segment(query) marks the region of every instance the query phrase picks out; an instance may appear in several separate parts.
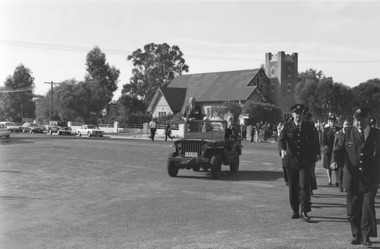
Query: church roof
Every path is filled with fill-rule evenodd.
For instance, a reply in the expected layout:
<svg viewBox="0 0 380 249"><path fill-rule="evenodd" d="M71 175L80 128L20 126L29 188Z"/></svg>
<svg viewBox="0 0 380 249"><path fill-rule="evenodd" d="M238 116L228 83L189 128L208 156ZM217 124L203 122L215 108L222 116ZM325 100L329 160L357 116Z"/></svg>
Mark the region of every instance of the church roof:
<svg viewBox="0 0 380 249"><path fill-rule="evenodd" d="M160 88L160 90L162 94L165 98L169 106L173 112L174 113L180 112L183 105L184 105L184 102L186 95L187 88L179 88L173 87L167 88L169 87L162 87L164 88Z"/></svg>
<svg viewBox="0 0 380 249"><path fill-rule="evenodd" d="M153 112L161 96L165 99L173 113L177 113L181 111L182 107L184 104L187 89L186 88L166 87L160 87L153 97L147 109L147 112Z"/></svg>
<svg viewBox="0 0 380 249"><path fill-rule="evenodd" d="M244 101L248 99L251 94L256 90L256 86L248 85L260 70L260 69L255 69L232 71L219 72L194 74L182 75L173 79L167 87L168 88L187 88L186 95L186 104L190 97L194 97L199 102L229 101Z"/></svg>

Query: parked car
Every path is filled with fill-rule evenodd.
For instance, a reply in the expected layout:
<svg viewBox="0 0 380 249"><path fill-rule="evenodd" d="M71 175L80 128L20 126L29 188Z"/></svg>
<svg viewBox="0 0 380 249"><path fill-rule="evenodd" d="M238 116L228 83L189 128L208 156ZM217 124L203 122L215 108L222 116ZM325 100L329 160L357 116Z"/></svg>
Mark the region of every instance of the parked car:
<svg viewBox="0 0 380 249"><path fill-rule="evenodd" d="M0 137L9 138L10 138L10 133L11 133L8 129L4 124L0 124Z"/></svg>
<svg viewBox="0 0 380 249"><path fill-rule="evenodd" d="M6 126L7 130L11 132L15 132L17 133L21 131L20 125L21 126L23 125L14 122L10 122L6 121L7 122L0 122L0 124L2 124Z"/></svg>
<svg viewBox="0 0 380 249"><path fill-rule="evenodd" d="M99 128L94 125L83 125L78 129L77 130L77 136L79 136L86 135L87 137L96 136L103 137L104 133L105 132L99 129Z"/></svg>
<svg viewBox="0 0 380 249"><path fill-rule="evenodd" d="M48 131L47 134L51 135L54 133L60 135L64 134L69 135L72 133L72 130L70 126L69 128L67 122L61 121L49 121Z"/></svg>
<svg viewBox="0 0 380 249"><path fill-rule="evenodd" d="M185 129L184 138L174 142L175 151L169 154L167 165L167 169L169 176L173 177L177 176L179 169L192 169L195 171L199 171L201 167L205 171L211 170L210 176L213 179L217 178L223 164L230 167L230 172L237 173L239 169L239 158L242 152L241 138L225 138L227 125L226 121L214 121L208 120L206 121L196 120L190 122Z"/></svg>
<svg viewBox="0 0 380 249"><path fill-rule="evenodd" d="M30 123L26 122L27 123L24 123L22 127L22 130L25 134L25 132L36 133L43 133L43 127L39 125L34 123Z"/></svg>

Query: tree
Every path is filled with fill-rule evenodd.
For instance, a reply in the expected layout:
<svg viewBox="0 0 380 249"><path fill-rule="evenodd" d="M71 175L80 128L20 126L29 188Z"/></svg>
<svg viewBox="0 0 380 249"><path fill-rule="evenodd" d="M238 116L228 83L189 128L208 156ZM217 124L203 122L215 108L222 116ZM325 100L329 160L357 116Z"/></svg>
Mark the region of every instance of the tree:
<svg viewBox="0 0 380 249"><path fill-rule="evenodd" d="M280 121L281 121L281 109L278 107L274 105L266 103L263 103L251 101L248 101L243 105L242 112L248 114L250 118L249 117L249 122L254 124L261 121L270 123L274 124Z"/></svg>
<svg viewBox="0 0 380 249"><path fill-rule="evenodd" d="M86 69L88 73L85 77L85 82L90 83L94 83L94 86L91 87L94 92L98 93L99 91L106 96L101 98L102 103L99 104L102 105L102 108L105 108L107 104L111 101L113 96L113 92L117 90L117 84L120 73L120 71L113 66L111 67L107 61L106 63L106 58L105 54L101 51L99 47L95 47L87 54L86 61Z"/></svg>
<svg viewBox="0 0 380 249"><path fill-rule="evenodd" d="M239 117L242 112L242 108L240 104L235 102L231 102L224 102L222 106L214 107L213 108L213 112L215 112L217 116L223 118L225 114L230 113L233 115L235 121L239 119Z"/></svg>
<svg viewBox="0 0 380 249"><path fill-rule="evenodd" d="M142 99L145 103L149 103L158 88L167 86L170 81L182 74L183 71L188 72L190 68L186 65L181 51L178 46L170 46L166 43L160 44L151 43L144 46L144 51L138 49L126 58L132 61L134 68L132 71L132 76L128 84L123 85L122 94L128 94L132 97Z"/></svg>
<svg viewBox="0 0 380 249"><path fill-rule="evenodd" d="M335 83L332 77L325 77L322 72L310 69L302 73L299 74L299 81L295 88L295 96L296 102L306 105L315 119L323 120L327 120L328 115L331 113L342 118L347 116L351 111L352 95L350 88L340 83Z"/></svg>
<svg viewBox="0 0 380 249"><path fill-rule="evenodd" d="M371 111L371 115L375 117L378 121L379 123L380 119L380 79L378 78L374 78L376 79L371 79L364 82L355 87L352 88L352 92L354 97L352 102L354 107L360 107L360 106L369 108Z"/></svg>
<svg viewBox="0 0 380 249"><path fill-rule="evenodd" d="M34 78L30 69L26 67L22 64L17 66L12 76L8 76L5 82L5 87L8 89L13 89L15 92L11 92L1 93L0 95L2 110L4 117L12 121L21 122L23 117L34 117L35 105L33 101ZM25 91L17 91L21 89L25 89Z"/></svg>
<svg viewBox="0 0 380 249"><path fill-rule="evenodd" d="M117 104L118 115L117 120L122 123L129 123L129 118L127 117L133 114L140 113L144 113L146 109L145 103L143 101L131 96L127 95L123 95L118 99Z"/></svg>

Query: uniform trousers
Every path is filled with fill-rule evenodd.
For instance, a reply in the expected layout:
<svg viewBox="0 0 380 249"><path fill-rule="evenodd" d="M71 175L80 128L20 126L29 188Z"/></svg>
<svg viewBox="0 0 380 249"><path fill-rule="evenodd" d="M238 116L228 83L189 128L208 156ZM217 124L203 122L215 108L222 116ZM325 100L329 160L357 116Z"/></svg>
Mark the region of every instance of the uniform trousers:
<svg viewBox="0 0 380 249"><path fill-rule="evenodd" d="M289 193L290 205L294 213L298 214L301 206L301 213L307 213L311 211L310 199L311 175L311 168L307 168L295 169L288 168L289 184Z"/></svg>
<svg viewBox="0 0 380 249"><path fill-rule="evenodd" d="M377 184L368 191L360 191L356 189L348 189L346 198L347 200L347 211L351 227L352 235L356 238L360 238L377 237L376 217L375 206L375 198L377 191Z"/></svg>

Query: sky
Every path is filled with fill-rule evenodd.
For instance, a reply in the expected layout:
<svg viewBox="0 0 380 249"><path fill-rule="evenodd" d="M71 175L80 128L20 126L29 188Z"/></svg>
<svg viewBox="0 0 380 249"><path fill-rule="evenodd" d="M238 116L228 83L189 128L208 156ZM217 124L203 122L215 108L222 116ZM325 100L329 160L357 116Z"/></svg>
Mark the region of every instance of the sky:
<svg viewBox="0 0 380 249"><path fill-rule="evenodd" d="M118 100L124 84L128 84L133 66L126 58L134 51L149 43L177 45L183 53L183 57L190 69L189 74L239 70L259 68L265 61L265 54L269 52L273 54L283 50L286 54L298 53L298 71L303 72L309 69L320 71L337 82L353 87L370 79L380 78L380 16L378 12L380 8L380 1L337 1L300 0L296 1L277 0L262 1L252 0L238 1L226 0L222 1L214 0L205 1L197 0L149 0L0 0L0 86L4 86L6 78L12 75L17 66L22 64L31 70L35 85L35 94L45 95L50 88L49 82L61 82L69 79L84 80L86 69L85 63L87 55L96 45L104 52L108 63L120 70L118 88L113 99Z"/></svg>

